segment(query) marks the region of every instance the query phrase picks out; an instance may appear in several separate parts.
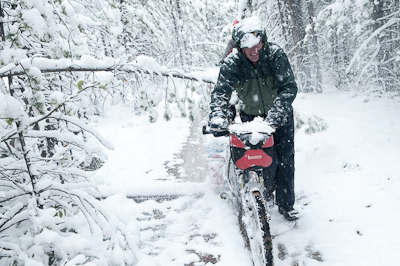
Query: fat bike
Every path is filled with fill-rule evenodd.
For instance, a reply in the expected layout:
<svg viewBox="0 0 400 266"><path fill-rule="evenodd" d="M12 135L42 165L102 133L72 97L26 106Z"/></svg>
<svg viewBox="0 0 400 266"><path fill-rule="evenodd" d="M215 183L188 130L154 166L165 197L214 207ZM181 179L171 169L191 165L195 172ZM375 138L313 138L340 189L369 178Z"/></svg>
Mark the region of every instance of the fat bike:
<svg viewBox="0 0 400 266"><path fill-rule="evenodd" d="M241 124L236 124L230 126L228 131L219 132L219 134L229 136L228 162L224 177L224 183L226 190L221 193L221 197L228 200L233 208L237 211L240 228L245 241L246 246L251 250L254 266L273 266L272 239L270 231L268 205L266 201L263 175L262 174L262 169L272 165L274 139L271 130L264 130L267 132L255 132L244 127L241 128ZM214 132L208 126L203 126L203 134L210 134Z"/></svg>

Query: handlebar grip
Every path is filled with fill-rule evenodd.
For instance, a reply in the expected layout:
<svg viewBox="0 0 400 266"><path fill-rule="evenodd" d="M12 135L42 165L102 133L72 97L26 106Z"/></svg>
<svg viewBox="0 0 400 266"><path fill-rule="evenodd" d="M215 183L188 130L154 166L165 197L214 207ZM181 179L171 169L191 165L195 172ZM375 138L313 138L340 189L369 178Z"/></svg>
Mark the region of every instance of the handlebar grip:
<svg viewBox="0 0 400 266"><path fill-rule="evenodd" d="M205 125L203 125L202 130L203 135L210 134L212 133L210 129L210 128Z"/></svg>

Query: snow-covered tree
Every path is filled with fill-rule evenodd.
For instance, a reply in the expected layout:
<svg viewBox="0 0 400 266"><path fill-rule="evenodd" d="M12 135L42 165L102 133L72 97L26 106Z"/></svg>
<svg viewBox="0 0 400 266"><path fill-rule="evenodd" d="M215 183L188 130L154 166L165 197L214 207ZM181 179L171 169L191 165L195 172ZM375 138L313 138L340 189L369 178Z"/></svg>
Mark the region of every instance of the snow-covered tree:
<svg viewBox="0 0 400 266"><path fill-rule="evenodd" d="M333 2L322 10L319 14L316 21L316 30L321 37L318 41L323 45L322 47L324 56L330 64L329 66L333 71L337 87L354 87L368 92L381 94L382 93L398 92L399 76L398 72L399 64L397 59L399 32L398 30L400 13L399 8L399 1L368 1L338 0Z"/></svg>
<svg viewBox="0 0 400 266"><path fill-rule="evenodd" d="M84 62L91 67L91 62L96 63L94 57L88 57L90 50L86 33L89 26L100 26L85 13L85 7L90 4L65 1L41 0L35 1L25 0L23 1L1 1L2 10L0 67L0 72L3 76L0 93L0 206L0 260L2 265L63 265L68 262L75 263L105 263L109 265L133 265L136 261L134 236L119 222L109 212L98 199L100 196L93 181L87 171L97 169L103 162L105 157L101 145L112 148L111 144L89 125L91 116L96 112L96 97L106 94L113 76L103 74L91 82L90 75L79 73L42 73L41 69L61 68L68 61L70 65ZM89 243L101 243L98 248ZM79 247L73 243L83 243Z"/></svg>

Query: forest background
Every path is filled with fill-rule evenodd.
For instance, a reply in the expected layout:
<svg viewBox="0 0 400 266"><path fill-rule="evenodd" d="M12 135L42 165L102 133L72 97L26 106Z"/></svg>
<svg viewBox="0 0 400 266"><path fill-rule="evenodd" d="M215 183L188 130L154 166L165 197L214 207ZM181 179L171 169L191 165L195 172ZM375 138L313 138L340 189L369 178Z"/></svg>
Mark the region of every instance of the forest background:
<svg viewBox="0 0 400 266"><path fill-rule="evenodd" d="M291 61L301 93L323 93L321 84L331 84L339 89L370 98L378 97L395 98L400 94L400 0L326 0L322 1L278 0L118 0L1 0L0 47L0 221L0 260L2 265L70 265L100 261L110 265L137 263L137 237L112 215L101 200L95 184L86 173L97 169L106 161L103 147L113 149L112 144L101 136L90 124L96 116L102 116L110 105L126 105L132 108L136 115L147 115L151 122L172 118L171 109L177 108L182 116L195 121L202 111L208 112L208 97L214 81L204 75L206 69L217 66L230 37L233 21L252 16L259 16L265 26L269 40L283 47ZM96 254L66 244L84 240L105 242ZM164 110L161 115L155 108L164 102Z"/></svg>

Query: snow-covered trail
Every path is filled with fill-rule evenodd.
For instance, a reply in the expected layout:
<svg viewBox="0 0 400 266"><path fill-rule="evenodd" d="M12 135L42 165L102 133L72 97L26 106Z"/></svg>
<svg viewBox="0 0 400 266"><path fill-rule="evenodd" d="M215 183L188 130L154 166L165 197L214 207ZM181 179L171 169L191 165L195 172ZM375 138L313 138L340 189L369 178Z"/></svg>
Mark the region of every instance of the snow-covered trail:
<svg viewBox="0 0 400 266"><path fill-rule="evenodd" d="M400 139L399 103L389 99L375 99L369 102L335 91L329 91L322 94L299 94L294 104L295 110L306 124L297 130L295 137L296 155L296 207L302 216L296 224L284 220L275 207L272 211L271 228L273 236L275 266L294 265L397 265L400 258L398 251L400 247L400 231L398 224L400 217ZM169 123L161 120L154 124L147 124L143 118L134 117L126 109L122 112L116 109L115 114L101 123L98 130L115 144L115 150L108 152L110 158L105 166L99 173L98 180L104 180L101 190L106 195L118 194L113 197L121 218L141 232L140 237L141 265L216 265L251 265L250 254L244 247L233 210L210 189L210 183L204 181L204 151L202 141L208 142L200 133L200 127L190 133L190 125L185 119L175 118ZM160 201L150 200L139 203L124 197L139 195L165 195L170 194L187 194L176 199ZM327 129L311 134L306 133L311 124L315 128L326 123ZM185 143L193 143L191 147L182 152ZM197 193L205 194L200 197L192 195Z"/></svg>
<svg viewBox="0 0 400 266"><path fill-rule="evenodd" d="M147 123L145 118L132 117L129 110L120 110L116 108L115 113L100 124L100 131L113 142L116 150L108 152L109 158L108 162L99 172L97 179L104 180L100 188L104 195L110 196L107 200L108 204L114 206L114 212L133 230L140 231L140 266L160 265L165 266L198 266L207 264L227 265L251 265L250 253L243 248L245 244L240 234L235 213L213 190L211 186L206 180L205 151L199 126L191 128L187 120L176 118L169 122L161 120L154 124ZM143 200L142 196L151 199ZM161 198L153 197L159 195L163 196ZM132 196L135 200L126 198ZM166 195L173 195L170 199Z"/></svg>

